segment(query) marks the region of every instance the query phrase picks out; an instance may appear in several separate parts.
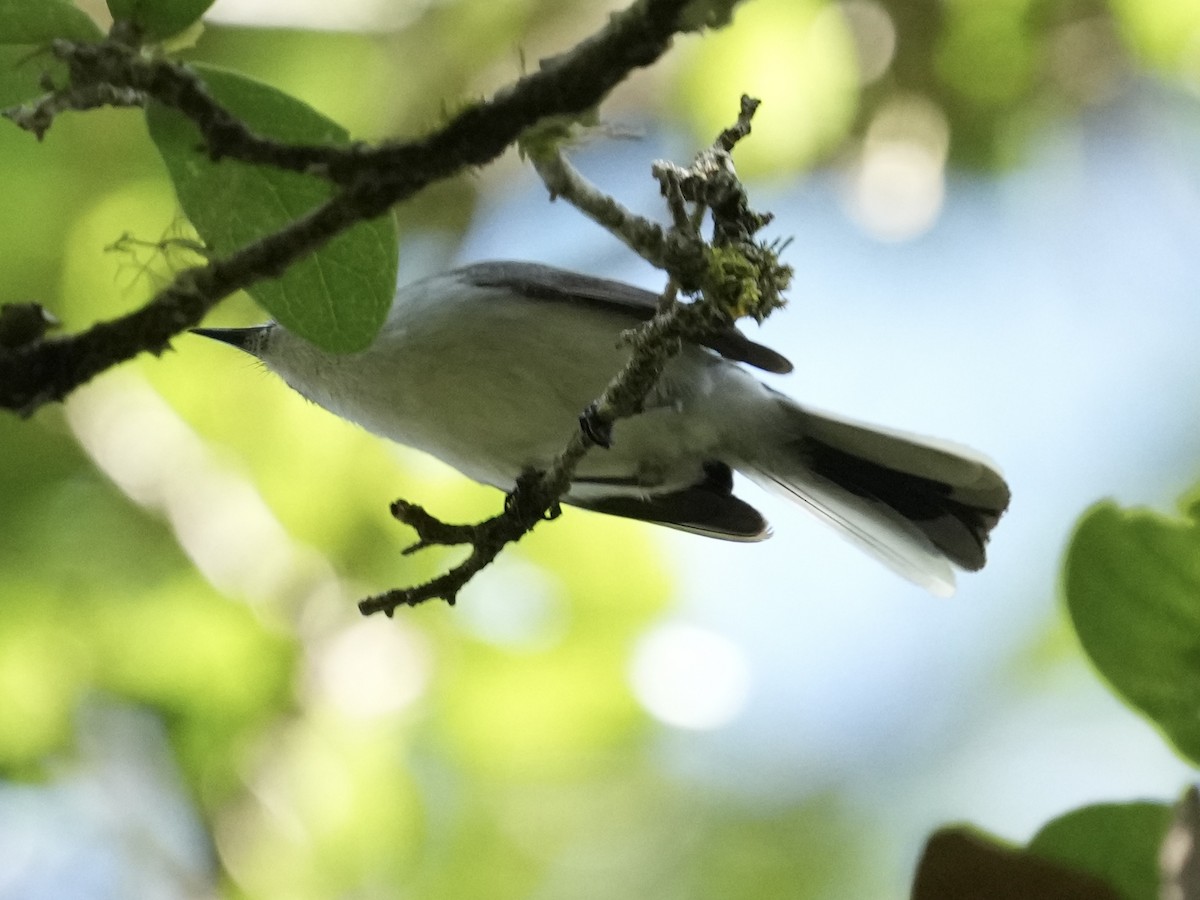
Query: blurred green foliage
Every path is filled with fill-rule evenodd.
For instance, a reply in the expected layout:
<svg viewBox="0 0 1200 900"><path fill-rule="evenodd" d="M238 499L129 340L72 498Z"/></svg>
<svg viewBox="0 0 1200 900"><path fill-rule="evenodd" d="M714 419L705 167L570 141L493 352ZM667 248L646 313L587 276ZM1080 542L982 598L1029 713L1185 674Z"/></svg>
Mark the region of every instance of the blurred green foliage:
<svg viewBox="0 0 1200 900"><path fill-rule="evenodd" d="M976 829L959 825L939 829L926 843L910 900L1006 900L1019 897L1028 900L1148 900L1179 895L1166 891L1163 874L1168 867L1187 870L1176 860L1168 865L1166 848L1169 830L1177 829L1195 800L1191 790L1177 806L1156 802L1099 803L1074 810L1045 823L1023 848Z"/></svg>
<svg viewBox="0 0 1200 900"><path fill-rule="evenodd" d="M170 37L185 29L199 18L212 4L214 0L107 0L108 10L114 18L132 21L141 28L147 40L159 40Z"/></svg>
<svg viewBox="0 0 1200 900"><path fill-rule="evenodd" d="M1080 523L1070 545L1065 566L1064 592L1074 627L1085 652L1116 692L1155 723L1175 747L1194 763L1200 763L1200 724L1195 713L1200 706L1200 673L1195 665L1200 656L1200 525L1192 518L1173 520L1146 510L1124 511L1108 502L1093 508Z"/></svg>
<svg viewBox="0 0 1200 900"><path fill-rule="evenodd" d="M1009 844L968 826L952 825L937 830L927 842L918 865L910 900L1051 900L1139 900L1134 897L1127 897L1090 872Z"/></svg>
<svg viewBox="0 0 1200 900"><path fill-rule="evenodd" d="M1121 804L1098 804L1073 811L1046 824L1029 843L1029 851L1100 877L1117 890L1125 900L1157 900L1160 847L1172 817L1171 807L1161 803L1140 802Z"/></svg>
<svg viewBox="0 0 1200 900"><path fill-rule="evenodd" d="M401 558L404 536L386 514L386 500L400 493L457 517L484 516L499 498L329 418L218 347L185 337L162 360L144 359L28 422L0 417L0 768L9 778L44 779L71 757L79 711L99 699L150 708L166 723L178 768L216 846L214 879L228 896L486 898L530 897L791 898L871 895L871 822L842 813L834 796L762 805L670 779L658 758L660 730L633 699L626 674L634 642L672 603L673 581L639 527L573 511L512 552L542 575L509 593L542 596L541 605L512 607L524 631L509 641L475 633L459 613L432 605L390 620L359 622L352 601L372 589L429 576L449 558L437 553ZM1200 7L1192 0L1012 0L994 2L760 0L746 4L723 34L681 39L675 54L619 91L613 114L653 117L708 142L746 91L764 99L753 137L737 151L744 170L787 178L848 151L896 98L924 97L946 120L952 162L992 167L1015 159L1035 122L1102 100L1129 66L1184 80L1200 72ZM141 304L187 256L162 240L187 233L139 111L63 115L41 143L9 126L0 129L5 214L0 217L1 301L39 300L74 330ZM420 134L461 102L484 94L598 26L604 14L591 0L451 1L426 5L398 32L328 34L211 26L186 58L240 70L301 98L359 138ZM467 175L430 189L396 213L403 234L434 231L453 240L465 229L488 179ZM29 46L0 47L0 104L33 97L47 59ZM224 303L212 323L244 324L262 317L245 296Z"/></svg>
<svg viewBox="0 0 1200 900"><path fill-rule="evenodd" d="M46 43L56 38L63 38L84 41L100 39L102 31L86 13L67 0L44 0L36 5L24 0L0 0L0 44L11 45L33 45Z"/></svg>

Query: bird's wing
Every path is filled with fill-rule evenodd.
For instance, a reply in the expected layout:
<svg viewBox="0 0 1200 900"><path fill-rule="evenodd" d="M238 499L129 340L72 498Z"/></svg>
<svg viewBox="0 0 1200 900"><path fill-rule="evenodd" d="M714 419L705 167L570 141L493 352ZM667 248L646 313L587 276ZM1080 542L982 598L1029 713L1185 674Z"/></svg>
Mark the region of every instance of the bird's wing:
<svg viewBox="0 0 1200 900"><path fill-rule="evenodd" d="M623 495L583 499L567 498L567 503L597 512L644 521L710 537L739 542L753 542L762 540L769 536L770 530L764 518L750 505L734 496L721 497L696 486L675 492L638 497Z"/></svg>
<svg viewBox="0 0 1200 900"><path fill-rule="evenodd" d="M680 490L655 492L646 487L638 477L576 477L565 500L569 504L599 512L659 524L710 537L743 542L762 541L771 535L768 523L754 507L733 495L733 472L727 464L711 460L704 467L703 476L695 483Z"/></svg>
<svg viewBox="0 0 1200 900"><path fill-rule="evenodd" d="M460 276L476 286L503 288L530 299L554 302L575 302L617 313L639 321L648 321L656 312L659 298L656 294L621 282L594 277L538 264L512 261L479 262L459 270ZM789 360L780 354L749 339L731 325L705 341L704 345L730 360L745 363L773 373L786 374L793 368Z"/></svg>

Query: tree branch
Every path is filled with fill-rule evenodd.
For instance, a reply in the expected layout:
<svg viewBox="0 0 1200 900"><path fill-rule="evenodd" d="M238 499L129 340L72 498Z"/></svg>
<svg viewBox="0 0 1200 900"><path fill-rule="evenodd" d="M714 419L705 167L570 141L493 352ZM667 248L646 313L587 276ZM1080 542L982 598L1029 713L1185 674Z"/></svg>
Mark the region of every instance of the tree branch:
<svg viewBox="0 0 1200 900"><path fill-rule="evenodd" d="M673 34L696 26L698 8L714 6L727 13L733 1L637 0L593 36L497 93L492 99L469 107L433 134L416 141L386 144L378 148L290 146L255 136L207 93L199 79L185 65L145 56L116 36L96 45L56 40L52 50L69 65L70 84L9 118L41 134L58 111L101 101L107 92L125 102L139 93L177 108L199 126L210 155L323 174L341 187L338 193L325 204L291 226L219 260L182 272L141 309L78 334L32 342L14 349L0 347L0 407L28 415L47 402L56 401L103 370L144 352L161 353L174 335L199 323L206 313L228 294L270 277L356 223L374 218L433 182L493 160L530 127L550 116L579 116L595 106L634 69L651 64L669 47Z"/></svg>
<svg viewBox="0 0 1200 900"><path fill-rule="evenodd" d="M290 144L260 136L212 97L200 76L186 65L166 58L147 56L123 39L110 39L97 44L57 40L50 46L54 55L68 66L69 85L22 109L4 114L41 137L55 113L98 105L90 93L100 86L150 98L179 110L197 125L212 160L226 158L327 177L336 184L348 186L365 179L382 185L396 203L412 193L411 183L423 186L468 167L483 165L495 159L526 129L548 117L575 117L594 107L635 69L651 65L668 49L675 34L694 28L689 12L697 0L637 0L629 8L612 15L606 26L565 53L542 61L539 69L497 92L493 99L468 106L435 133L417 140L387 142L374 149L364 144L338 145ZM737 0L714 4L731 9Z"/></svg>

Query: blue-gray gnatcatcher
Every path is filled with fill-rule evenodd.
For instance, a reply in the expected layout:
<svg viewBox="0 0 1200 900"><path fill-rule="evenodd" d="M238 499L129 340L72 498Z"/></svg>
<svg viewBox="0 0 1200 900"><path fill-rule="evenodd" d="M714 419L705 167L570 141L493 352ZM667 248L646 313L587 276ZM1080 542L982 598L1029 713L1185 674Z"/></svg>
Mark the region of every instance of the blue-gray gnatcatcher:
<svg viewBox="0 0 1200 900"><path fill-rule="evenodd" d="M686 345L669 363L640 415L616 422L611 448L590 452L580 464L565 503L734 541L758 541L770 534L760 513L731 492L734 469L783 493L820 516L904 576L942 595L954 590L953 564L974 571L984 566L987 536L1008 505L1010 493L1003 479L985 459L961 448L832 417L797 404L754 378L739 362L773 372L791 371L786 359L730 328L702 346ZM229 343L255 356L307 399L377 434L431 454L478 481L510 490L522 471L547 468L578 424L580 414L602 391L629 355L617 335L654 315L658 296L631 286L526 262L487 262L468 266L400 287L381 332L366 350L345 356L324 352L275 324L233 329L197 329L197 333Z"/></svg>

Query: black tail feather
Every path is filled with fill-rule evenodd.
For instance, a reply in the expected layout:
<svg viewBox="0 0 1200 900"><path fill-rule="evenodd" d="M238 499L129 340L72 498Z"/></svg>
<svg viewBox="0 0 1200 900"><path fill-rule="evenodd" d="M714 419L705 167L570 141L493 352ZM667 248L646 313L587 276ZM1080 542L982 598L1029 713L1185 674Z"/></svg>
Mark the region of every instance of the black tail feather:
<svg viewBox="0 0 1200 900"><path fill-rule="evenodd" d="M988 535L1008 506L1009 491L1001 476L982 466L974 479L960 483L944 481L894 468L817 439L807 438L802 441L801 454L812 473L833 483L855 495L885 505L913 524L940 551L954 564L971 571L980 569L985 565Z"/></svg>

